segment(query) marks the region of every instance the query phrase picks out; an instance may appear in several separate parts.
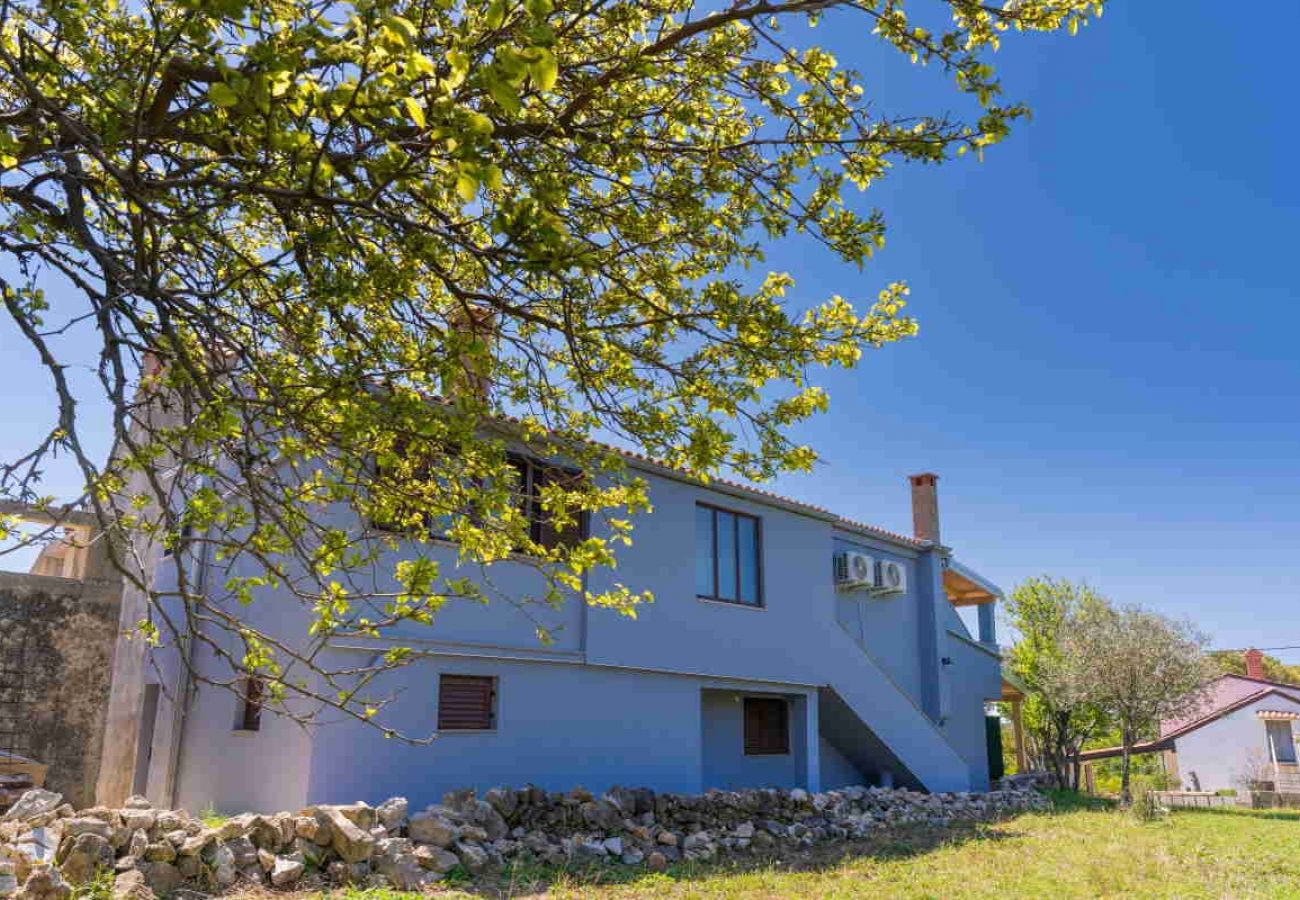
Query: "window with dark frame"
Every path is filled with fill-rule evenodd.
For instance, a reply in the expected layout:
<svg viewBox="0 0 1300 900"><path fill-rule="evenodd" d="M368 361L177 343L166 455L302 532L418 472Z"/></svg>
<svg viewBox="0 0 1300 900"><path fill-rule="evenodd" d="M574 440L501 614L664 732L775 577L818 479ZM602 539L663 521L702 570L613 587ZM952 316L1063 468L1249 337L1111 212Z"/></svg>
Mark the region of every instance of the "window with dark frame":
<svg viewBox="0 0 1300 900"><path fill-rule="evenodd" d="M586 511L580 511L574 516L575 522L563 528L555 524L541 503L542 490L545 485L581 478L580 472L544 463L522 455L510 454L507 461L514 470L518 479L515 490L519 507L529 524L529 539L544 548L572 547L589 535L589 518ZM452 519L452 515L436 515L425 513L420 516L423 530L432 538L445 538ZM401 532L401 527L375 520L372 524L379 530Z"/></svg>
<svg viewBox="0 0 1300 900"><path fill-rule="evenodd" d="M262 677L255 675L244 676L241 689L241 702L239 714L236 724L236 730L255 732L260 730L260 722L265 692L265 687Z"/></svg>
<svg viewBox="0 0 1300 900"><path fill-rule="evenodd" d="M744 754L748 756L759 755L783 755L789 753L789 707L787 699L770 697L746 697L743 701L744 723Z"/></svg>
<svg viewBox="0 0 1300 900"><path fill-rule="evenodd" d="M494 729L496 724L496 681L495 677L442 674L439 680L437 727L439 731L485 731Z"/></svg>
<svg viewBox="0 0 1300 900"><path fill-rule="evenodd" d="M576 521L565 528L558 527L544 508L541 501L543 488L549 484L574 484L581 476L580 472L546 464L532 458L511 454L508 461L515 470L518 477L517 491L521 511L529 523L529 539L547 549L574 546L588 536L588 517L586 511L579 511L575 517Z"/></svg>
<svg viewBox="0 0 1300 900"><path fill-rule="evenodd" d="M762 607L761 550L761 521L756 517L704 504L696 504L696 591L699 598Z"/></svg>

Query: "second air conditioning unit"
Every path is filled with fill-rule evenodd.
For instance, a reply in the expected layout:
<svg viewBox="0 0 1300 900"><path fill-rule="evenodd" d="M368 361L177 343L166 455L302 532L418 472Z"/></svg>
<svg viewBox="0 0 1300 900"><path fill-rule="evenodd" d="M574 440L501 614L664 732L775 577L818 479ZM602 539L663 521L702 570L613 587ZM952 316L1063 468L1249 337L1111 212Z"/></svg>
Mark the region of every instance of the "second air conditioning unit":
<svg viewBox="0 0 1300 900"><path fill-rule="evenodd" d="M882 560L877 563L878 570L875 585L875 593L882 595L905 593L907 587L907 575L905 566L899 562Z"/></svg>

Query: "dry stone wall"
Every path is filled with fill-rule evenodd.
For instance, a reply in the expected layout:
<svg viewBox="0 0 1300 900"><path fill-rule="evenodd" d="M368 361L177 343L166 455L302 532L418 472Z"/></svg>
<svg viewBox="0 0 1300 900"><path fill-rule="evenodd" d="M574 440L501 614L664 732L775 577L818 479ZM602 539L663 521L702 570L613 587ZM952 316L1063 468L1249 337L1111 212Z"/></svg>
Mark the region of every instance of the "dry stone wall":
<svg viewBox="0 0 1300 900"><path fill-rule="evenodd" d="M114 892L122 900L146 900L182 889L220 892L244 884L286 888L306 880L419 890L459 867L474 877L525 857L548 864L603 862L660 869L679 859L706 860L725 855L775 852L868 835L880 829L909 824L943 826L962 821L986 821L1050 805L1040 792L1019 787L983 794L925 794L902 790L854 787L820 793L774 789L710 792L703 795L658 794L647 789L613 789L598 797L580 788L564 793L527 788L449 792L440 804L413 813L403 797L380 804L323 805L272 815L247 814L208 824L182 811L152 809L144 798L131 798L123 809L93 808L76 811L56 793L31 790L0 821L0 897L21 900L67 900L74 885L85 884L105 872L116 873Z"/></svg>

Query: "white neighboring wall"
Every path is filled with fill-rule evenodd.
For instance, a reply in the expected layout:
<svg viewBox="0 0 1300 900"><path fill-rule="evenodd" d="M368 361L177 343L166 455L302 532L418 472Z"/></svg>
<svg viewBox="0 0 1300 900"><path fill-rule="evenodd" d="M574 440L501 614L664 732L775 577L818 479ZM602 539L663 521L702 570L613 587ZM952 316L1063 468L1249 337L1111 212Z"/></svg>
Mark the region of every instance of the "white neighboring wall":
<svg viewBox="0 0 1300 900"><path fill-rule="evenodd" d="M1300 712L1300 704L1277 694L1272 694L1234 711L1177 739L1175 743L1178 773L1182 788L1207 790L1234 789L1241 790L1255 768L1264 765L1271 772L1272 764L1266 730L1266 721L1256 714L1262 710Z"/></svg>

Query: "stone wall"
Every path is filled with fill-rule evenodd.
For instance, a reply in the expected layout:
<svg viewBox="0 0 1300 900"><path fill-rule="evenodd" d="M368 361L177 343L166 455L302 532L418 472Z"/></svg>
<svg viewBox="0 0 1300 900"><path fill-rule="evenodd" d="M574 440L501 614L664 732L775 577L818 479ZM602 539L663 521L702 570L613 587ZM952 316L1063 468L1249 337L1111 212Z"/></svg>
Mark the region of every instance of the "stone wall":
<svg viewBox="0 0 1300 900"><path fill-rule="evenodd" d="M203 822L185 812L153 809L145 798L131 798L123 809L95 808L77 812L51 791L29 791L0 821L0 896L26 900L68 900L72 889L108 871L116 872L115 899L146 900L185 888L221 892L268 884L277 888L320 886L321 882L413 890L425 888L454 870L479 877L518 859L553 865L602 863L662 870L674 861L754 854L770 856L820 843L862 837L904 824L940 828L964 821L986 821L1050 805L1043 795L1030 790L936 794L857 786L814 794L800 789L715 790L703 795L659 794L649 790L615 788L598 797L580 788L563 793L527 788L449 792L441 803L411 815L405 798L393 798L380 805L318 806L270 815L246 814L218 822Z"/></svg>
<svg viewBox="0 0 1300 900"><path fill-rule="evenodd" d="M98 773L114 646L119 626L120 582L103 576L102 566L89 570L85 580L0 572L0 654L9 660L0 676L0 702L18 713L16 734L0 734L0 753L8 750L48 766L45 784L78 806L91 805Z"/></svg>

